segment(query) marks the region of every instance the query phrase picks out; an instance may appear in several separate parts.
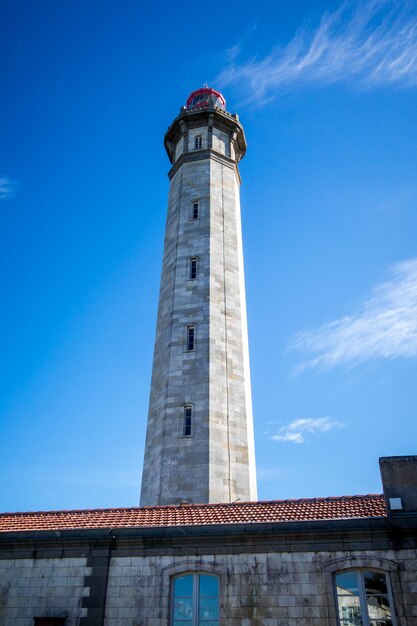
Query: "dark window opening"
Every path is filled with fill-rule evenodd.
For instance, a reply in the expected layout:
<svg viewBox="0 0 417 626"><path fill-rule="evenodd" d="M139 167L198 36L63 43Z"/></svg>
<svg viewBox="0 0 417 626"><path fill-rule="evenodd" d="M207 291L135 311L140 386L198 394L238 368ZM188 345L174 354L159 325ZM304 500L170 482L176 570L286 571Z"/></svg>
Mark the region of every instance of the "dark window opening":
<svg viewBox="0 0 417 626"><path fill-rule="evenodd" d="M194 281L197 277L197 259L196 257L192 257L189 261L189 279Z"/></svg>
<svg viewBox="0 0 417 626"><path fill-rule="evenodd" d="M192 212L192 219L199 219L199 202L197 201L193 201Z"/></svg>
<svg viewBox="0 0 417 626"><path fill-rule="evenodd" d="M202 147L202 135L196 135L194 139L194 149L201 149Z"/></svg>
<svg viewBox="0 0 417 626"><path fill-rule="evenodd" d="M195 325L191 325L187 327L187 351L193 351L195 347Z"/></svg>
<svg viewBox="0 0 417 626"><path fill-rule="evenodd" d="M192 407L190 406L185 406L184 409L183 435L184 436L186 437L191 436L192 432Z"/></svg>

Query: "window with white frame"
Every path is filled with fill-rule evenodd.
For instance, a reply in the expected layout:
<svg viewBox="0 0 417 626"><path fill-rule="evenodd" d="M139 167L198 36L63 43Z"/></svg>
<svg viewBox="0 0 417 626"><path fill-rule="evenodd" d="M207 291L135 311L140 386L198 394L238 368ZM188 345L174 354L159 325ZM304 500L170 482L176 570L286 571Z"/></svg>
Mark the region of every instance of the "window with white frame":
<svg viewBox="0 0 417 626"><path fill-rule="evenodd" d="M196 280L197 278L197 257L192 257L189 259L188 270L188 276L189 280Z"/></svg>
<svg viewBox="0 0 417 626"><path fill-rule="evenodd" d="M219 626L219 580L217 576L210 574L195 572L180 575L174 578L172 582L171 621L171 626Z"/></svg>
<svg viewBox="0 0 417 626"><path fill-rule="evenodd" d="M203 148L202 147L203 139L202 135L196 135L194 138L194 148L195 150Z"/></svg>
<svg viewBox="0 0 417 626"><path fill-rule="evenodd" d="M191 405L185 405L184 407L183 426L183 431L182 433L184 437L190 437L192 434L192 424L193 410Z"/></svg>
<svg viewBox="0 0 417 626"><path fill-rule="evenodd" d="M395 626L392 597L388 576L383 572L364 569L351 569L338 572L334 576L339 626Z"/></svg>
<svg viewBox="0 0 417 626"><path fill-rule="evenodd" d="M189 351L194 351L195 347L195 325L188 325L186 331L186 350Z"/></svg>

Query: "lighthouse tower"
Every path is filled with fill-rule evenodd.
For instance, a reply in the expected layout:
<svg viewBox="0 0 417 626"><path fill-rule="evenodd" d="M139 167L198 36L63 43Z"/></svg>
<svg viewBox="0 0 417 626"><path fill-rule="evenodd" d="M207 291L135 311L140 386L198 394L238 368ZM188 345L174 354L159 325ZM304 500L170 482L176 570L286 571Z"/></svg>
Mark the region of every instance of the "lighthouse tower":
<svg viewBox="0 0 417 626"><path fill-rule="evenodd" d="M169 196L146 442L140 506L183 503L213 503L256 500L257 496L242 245L239 190L240 182L238 163L246 151L245 135L237 116L227 112L224 97L214 89L202 88L192 93L165 135L165 146L171 163Z"/></svg>

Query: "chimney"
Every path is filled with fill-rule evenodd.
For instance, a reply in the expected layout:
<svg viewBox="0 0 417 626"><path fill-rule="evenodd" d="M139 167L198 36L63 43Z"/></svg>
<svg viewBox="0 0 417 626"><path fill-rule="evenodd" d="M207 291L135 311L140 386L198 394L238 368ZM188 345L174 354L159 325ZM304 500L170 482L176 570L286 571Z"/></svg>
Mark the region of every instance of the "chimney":
<svg viewBox="0 0 417 626"><path fill-rule="evenodd" d="M401 456L383 457L379 459L380 470L381 474L384 496L385 496L389 515L411 512L417 512L417 456Z"/></svg>

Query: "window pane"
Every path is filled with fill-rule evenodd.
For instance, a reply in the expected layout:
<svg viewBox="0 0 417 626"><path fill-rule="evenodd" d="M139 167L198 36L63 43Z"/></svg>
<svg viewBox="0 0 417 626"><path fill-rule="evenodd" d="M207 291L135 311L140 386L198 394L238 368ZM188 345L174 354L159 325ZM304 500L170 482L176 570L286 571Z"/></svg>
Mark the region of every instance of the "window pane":
<svg viewBox="0 0 417 626"><path fill-rule="evenodd" d="M367 608L370 621L375 620L381 624L381 626L391 622L391 612L387 596L367 596Z"/></svg>
<svg viewBox="0 0 417 626"><path fill-rule="evenodd" d="M200 598L199 605L199 616L200 620L209 619L218 619L219 616L218 611L218 601L217 597L207 597L205 598Z"/></svg>
<svg viewBox="0 0 417 626"><path fill-rule="evenodd" d="M218 577L213 575L194 573L174 578L173 585L173 596L171 620L171 626L219 626L219 598L218 600L219 586ZM184 412L191 411L192 407L185 405ZM192 612L195 606L197 614ZM184 421L188 421L185 416Z"/></svg>
<svg viewBox="0 0 417 626"><path fill-rule="evenodd" d="M353 571L349 571L336 575L336 585L338 594L342 594L347 592L350 594L358 595L359 591L358 584L357 572Z"/></svg>
<svg viewBox="0 0 417 626"><path fill-rule="evenodd" d="M368 571L364 571L364 580L366 592L368 594L387 594L387 587L386 578L383 573Z"/></svg>
<svg viewBox="0 0 417 626"><path fill-rule="evenodd" d="M183 436L190 436L191 434L191 417L185 417L184 422Z"/></svg>
<svg viewBox="0 0 417 626"><path fill-rule="evenodd" d="M358 596L350 595L343 595L338 597L339 617L341 626L363 626L362 616L361 618L360 600Z"/></svg>
<svg viewBox="0 0 417 626"><path fill-rule="evenodd" d="M199 586L199 590L200 596L213 596L218 597L218 578L214 576L200 575Z"/></svg>
<svg viewBox="0 0 417 626"><path fill-rule="evenodd" d="M194 350L195 330L193 326L191 326L187 328L187 350L191 351Z"/></svg>
<svg viewBox="0 0 417 626"><path fill-rule="evenodd" d="M189 276L191 280L194 280L196 278L197 274L197 261L195 258L191 258L193 259L190 259L190 263Z"/></svg>
<svg viewBox="0 0 417 626"><path fill-rule="evenodd" d="M192 598L174 598L174 605L173 609L174 615L174 619L183 620L192 620L192 615L193 603Z"/></svg>
<svg viewBox="0 0 417 626"><path fill-rule="evenodd" d="M181 596L192 596L193 588L193 575L187 575L185 576L181 576L175 579L174 586L174 597Z"/></svg>

